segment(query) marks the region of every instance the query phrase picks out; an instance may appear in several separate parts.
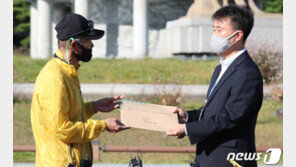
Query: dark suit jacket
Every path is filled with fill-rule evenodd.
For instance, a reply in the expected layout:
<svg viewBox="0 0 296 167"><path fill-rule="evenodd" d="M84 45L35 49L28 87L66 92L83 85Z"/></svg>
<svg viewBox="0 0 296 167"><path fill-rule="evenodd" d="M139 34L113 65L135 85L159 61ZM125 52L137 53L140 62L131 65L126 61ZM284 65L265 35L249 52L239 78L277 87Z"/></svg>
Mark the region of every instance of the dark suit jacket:
<svg viewBox="0 0 296 167"><path fill-rule="evenodd" d="M263 81L262 76L258 67L250 57L246 51L238 57L231 64L220 79L210 96L209 93L221 70L221 65L218 65L215 70L208 90L207 99L201 119L198 120L202 109L188 111L188 120L186 124L187 133L191 144L197 143L196 148L196 160L200 165L202 167L220 167L233 166L226 160L228 153L232 152L236 153L241 152L256 152L255 141L255 127L259 110L261 107L263 96ZM256 161L236 161L241 165L248 167L258 166L257 165Z"/></svg>

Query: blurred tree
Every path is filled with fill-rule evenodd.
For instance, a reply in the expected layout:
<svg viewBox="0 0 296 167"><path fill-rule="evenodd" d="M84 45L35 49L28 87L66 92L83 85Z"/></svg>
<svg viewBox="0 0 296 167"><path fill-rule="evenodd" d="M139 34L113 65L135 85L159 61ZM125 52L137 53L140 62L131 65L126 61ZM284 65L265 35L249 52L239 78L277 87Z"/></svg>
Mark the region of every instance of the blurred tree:
<svg viewBox="0 0 296 167"><path fill-rule="evenodd" d="M30 42L30 35L29 37L30 31L30 3L24 0L13 0L13 43L15 47L19 47L21 46L27 49L29 48Z"/></svg>
<svg viewBox="0 0 296 167"><path fill-rule="evenodd" d="M283 0L265 0L263 5L264 7L264 12L271 13L283 13Z"/></svg>

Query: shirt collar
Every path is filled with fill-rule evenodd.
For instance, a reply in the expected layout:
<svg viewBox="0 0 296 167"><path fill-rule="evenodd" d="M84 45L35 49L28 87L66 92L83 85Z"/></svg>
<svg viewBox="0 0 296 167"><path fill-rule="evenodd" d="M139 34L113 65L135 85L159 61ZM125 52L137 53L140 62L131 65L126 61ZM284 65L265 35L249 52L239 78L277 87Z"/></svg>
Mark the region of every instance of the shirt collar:
<svg viewBox="0 0 296 167"><path fill-rule="evenodd" d="M224 67L229 67L233 61L243 53L246 51L246 48L243 48L243 49L239 51L230 57L225 59L225 58L222 57L220 60L220 64Z"/></svg>
<svg viewBox="0 0 296 167"><path fill-rule="evenodd" d="M61 50L57 50L57 52L55 54L58 58L59 59L55 58L55 59L59 66L68 74L72 76L77 76L78 72L77 73L78 68L82 65L79 64L75 65L76 66L69 64L68 64L64 61L62 60L64 60L60 51Z"/></svg>

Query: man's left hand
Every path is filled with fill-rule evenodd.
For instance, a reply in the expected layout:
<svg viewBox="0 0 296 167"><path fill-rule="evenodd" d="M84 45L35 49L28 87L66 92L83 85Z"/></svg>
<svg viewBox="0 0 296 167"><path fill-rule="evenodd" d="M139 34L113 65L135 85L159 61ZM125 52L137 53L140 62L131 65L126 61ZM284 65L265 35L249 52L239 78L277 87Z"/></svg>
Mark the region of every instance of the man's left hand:
<svg viewBox="0 0 296 167"><path fill-rule="evenodd" d="M120 102L114 102L122 99L125 97L122 95L120 96L118 96L109 98L105 98L98 100L94 102L93 103L93 108L95 111L96 112L100 111L101 112L111 112L111 111L120 107Z"/></svg>
<svg viewBox="0 0 296 167"><path fill-rule="evenodd" d="M186 135L185 132L185 124L180 124L175 127L170 129L169 128L166 132L166 135L171 136L175 136L175 137L180 139L184 137Z"/></svg>

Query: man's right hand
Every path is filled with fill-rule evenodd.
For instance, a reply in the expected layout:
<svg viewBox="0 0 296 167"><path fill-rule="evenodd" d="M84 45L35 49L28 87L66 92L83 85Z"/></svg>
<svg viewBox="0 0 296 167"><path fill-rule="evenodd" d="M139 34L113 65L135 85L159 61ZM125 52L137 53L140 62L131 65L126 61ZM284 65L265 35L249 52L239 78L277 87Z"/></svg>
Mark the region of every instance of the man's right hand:
<svg viewBox="0 0 296 167"><path fill-rule="evenodd" d="M116 133L120 131L125 130L131 128L128 126L126 126L118 120L114 118L109 118L105 120L106 124L106 127L109 132Z"/></svg>
<svg viewBox="0 0 296 167"><path fill-rule="evenodd" d="M176 108L173 112L173 114L177 114L178 115L179 123L183 123L182 124L186 122L187 115L186 114L181 108Z"/></svg>

